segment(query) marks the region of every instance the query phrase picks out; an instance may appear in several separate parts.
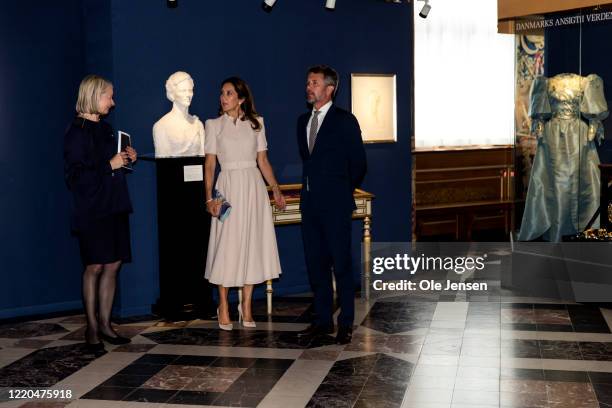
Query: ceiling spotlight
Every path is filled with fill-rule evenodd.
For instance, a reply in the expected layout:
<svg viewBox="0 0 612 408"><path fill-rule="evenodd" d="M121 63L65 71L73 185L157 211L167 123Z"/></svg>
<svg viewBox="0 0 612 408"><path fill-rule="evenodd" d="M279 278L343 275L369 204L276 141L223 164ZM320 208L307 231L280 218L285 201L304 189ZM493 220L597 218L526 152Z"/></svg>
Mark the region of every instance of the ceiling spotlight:
<svg viewBox="0 0 612 408"><path fill-rule="evenodd" d="M178 0L167 0L167 7L170 8L177 8L178 4Z"/></svg>
<svg viewBox="0 0 612 408"><path fill-rule="evenodd" d="M335 10L335 6L336 0L326 0L326 2L325 6L326 10L331 11Z"/></svg>
<svg viewBox="0 0 612 408"><path fill-rule="evenodd" d="M262 3L262 8L265 12L269 13L271 12L273 7L277 0L264 0Z"/></svg>
<svg viewBox="0 0 612 408"><path fill-rule="evenodd" d="M419 14L419 16L426 19L431 9L431 7L429 4L429 0L417 0L420 1L424 1L425 4L424 5L421 10Z"/></svg>

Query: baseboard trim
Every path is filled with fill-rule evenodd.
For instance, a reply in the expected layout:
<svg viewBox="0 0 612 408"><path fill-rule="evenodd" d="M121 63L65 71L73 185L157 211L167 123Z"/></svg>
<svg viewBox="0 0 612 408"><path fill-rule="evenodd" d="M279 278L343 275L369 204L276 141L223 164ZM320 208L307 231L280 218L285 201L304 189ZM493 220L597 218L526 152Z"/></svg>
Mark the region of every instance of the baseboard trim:
<svg viewBox="0 0 612 408"><path fill-rule="evenodd" d="M138 316L149 315L152 313L152 305L143 305L139 306L135 306L123 308L120 308L116 311L118 315L123 318L126 317Z"/></svg>
<svg viewBox="0 0 612 408"><path fill-rule="evenodd" d="M54 303L16 308L6 309L0 310L0 321L7 320L42 320L46 318L50 318L70 314L70 312L82 313L82 302L80 299L74 301Z"/></svg>
<svg viewBox="0 0 612 408"><path fill-rule="evenodd" d="M82 300L76 300L74 301L64 302L0 310L0 323L6 323L22 321L42 320L67 315L83 313ZM115 305L113 312L121 317L125 317L145 315L151 314L151 305L140 305L122 308ZM295 286L282 288L273 288L273 297L297 294L311 291L310 285ZM254 292L254 299L262 299L266 297L265 290L265 285L260 285L263 286ZM230 291L230 301L236 301L238 299L236 290Z"/></svg>

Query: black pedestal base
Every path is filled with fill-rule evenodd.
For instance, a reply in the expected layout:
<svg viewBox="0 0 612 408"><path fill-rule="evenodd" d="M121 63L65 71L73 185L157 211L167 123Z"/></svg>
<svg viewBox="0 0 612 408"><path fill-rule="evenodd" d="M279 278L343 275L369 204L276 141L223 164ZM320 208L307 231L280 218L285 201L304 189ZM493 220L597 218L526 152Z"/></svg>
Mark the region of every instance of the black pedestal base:
<svg viewBox="0 0 612 408"><path fill-rule="evenodd" d="M152 308L155 314L171 321L201 318L209 319L216 314L216 307L213 302L212 293L213 288L204 277L211 221L210 215L206 212L203 180L193 181L185 181L185 166L200 166L203 174L204 157L179 157L177 158L155 158L157 182L157 200L160 296L157 302Z"/></svg>
<svg viewBox="0 0 612 408"><path fill-rule="evenodd" d="M163 303L160 299L152 308L154 314L164 318L164 320L176 322L177 321L185 321L198 319L209 320L213 320L217 318L216 305L212 301L207 305L186 304L182 305L168 305Z"/></svg>

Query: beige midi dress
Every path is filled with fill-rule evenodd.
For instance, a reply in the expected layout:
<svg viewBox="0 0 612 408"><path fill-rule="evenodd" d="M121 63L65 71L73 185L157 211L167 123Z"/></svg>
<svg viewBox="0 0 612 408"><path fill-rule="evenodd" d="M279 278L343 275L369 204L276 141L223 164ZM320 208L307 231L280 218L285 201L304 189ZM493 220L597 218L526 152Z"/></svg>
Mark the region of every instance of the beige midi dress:
<svg viewBox="0 0 612 408"><path fill-rule="evenodd" d="M205 154L216 154L221 168L215 188L223 194L232 207L230 215L222 222L216 217L212 218L205 272L205 276L211 283L228 287L240 287L246 284L256 284L279 277L281 270L271 208L265 183L256 161L258 152L267 150L267 144L262 117L260 120L262 127L260 131L253 131L250 120L234 120L226 114L218 118L207 120L205 124Z"/></svg>

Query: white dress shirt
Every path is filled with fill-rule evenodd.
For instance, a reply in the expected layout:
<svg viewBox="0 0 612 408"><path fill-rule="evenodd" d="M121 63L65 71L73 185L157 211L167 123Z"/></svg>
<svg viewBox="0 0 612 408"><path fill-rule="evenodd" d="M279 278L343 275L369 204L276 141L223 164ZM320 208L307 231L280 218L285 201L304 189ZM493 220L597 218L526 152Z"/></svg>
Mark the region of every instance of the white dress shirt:
<svg viewBox="0 0 612 408"><path fill-rule="evenodd" d="M317 119L318 119L318 125L317 134L323 123L324 117L325 119L326 114L332 105L332 101L330 101L324 105L319 109L320 114L319 112ZM314 110L314 106L310 118L307 124L306 135L306 143L308 146L311 125L312 119L313 118L315 109Z"/></svg>

